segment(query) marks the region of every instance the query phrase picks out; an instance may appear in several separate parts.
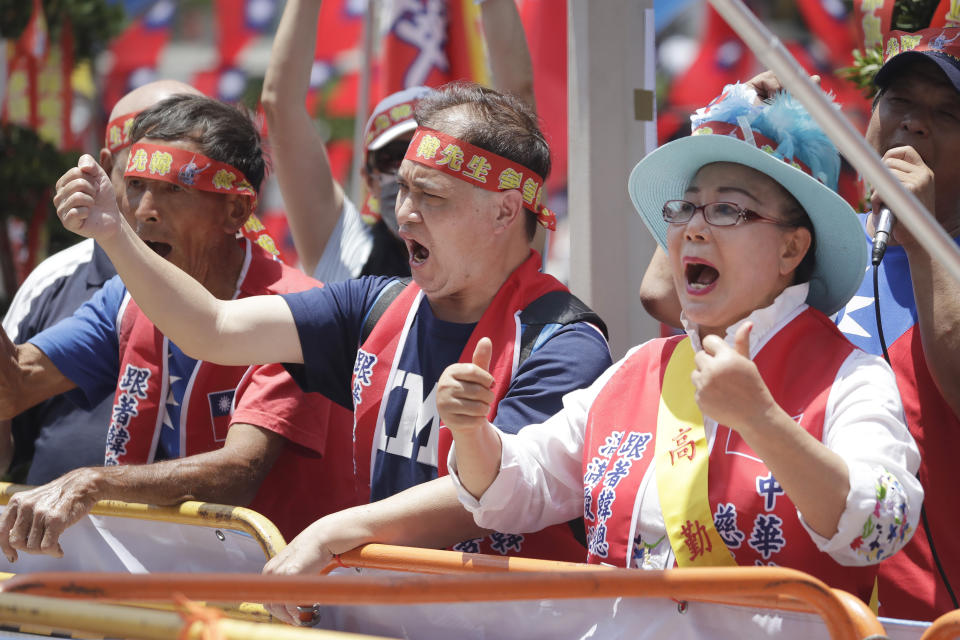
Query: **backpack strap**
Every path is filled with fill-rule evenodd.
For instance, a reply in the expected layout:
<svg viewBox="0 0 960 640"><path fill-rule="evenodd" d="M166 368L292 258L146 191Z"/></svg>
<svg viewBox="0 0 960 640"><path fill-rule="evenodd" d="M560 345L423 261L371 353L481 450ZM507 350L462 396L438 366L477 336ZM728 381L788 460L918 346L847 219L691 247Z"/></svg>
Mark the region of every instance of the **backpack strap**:
<svg viewBox="0 0 960 640"><path fill-rule="evenodd" d="M521 337L521 348L519 356L519 363L523 363L532 353L544 328L549 325L566 325L578 322L584 322L595 325L601 332L605 338L609 337L606 325L600 317L584 303L567 290L557 290L543 295L535 300L520 313L520 322L524 327Z"/></svg>
<svg viewBox="0 0 960 640"><path fill-rule="evenodd" d="M389 307L410 283L413 278L399 278L389 283L381 291L367 315L364 321L359 344L363 345L369 337L373 329Z"/></svg>
<svg viewBox="0 0 960 640"><path fill-rule="evenodd" d="M523 363L533 352L544 328L549 325L565 325L581 322L593 324L608 338L607 327L601 318L583 302L568 291L558 290L543 295L535 300L520 313L520 321L524 328L521 338L521 346L518 363ZM377 323L389 307L411 281L411 278L401 278L391 282L381 291L364 321L360 341L361 346L366 341Z"/></svg>

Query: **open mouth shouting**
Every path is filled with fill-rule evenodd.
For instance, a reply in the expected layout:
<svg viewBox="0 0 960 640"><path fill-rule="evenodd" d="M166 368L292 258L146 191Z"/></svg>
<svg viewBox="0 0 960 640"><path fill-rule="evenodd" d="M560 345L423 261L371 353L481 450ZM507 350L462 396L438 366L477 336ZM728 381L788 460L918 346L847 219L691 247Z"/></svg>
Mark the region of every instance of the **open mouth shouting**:
<svg viewBox="0 0 960 640"><path fill-rule="evenodd" d="M427 260L429 258L430 252L427 248L418 242L409 238L405 240L409 257L409 261L412 267L417 267L423 265Z"/></svg>
<svg viewBox="0 0 960 640"><path fill-rule="evenodd" d="M704 260L697 258L688 257L683 259L686 290L690 295L703 295L715 288L719 276L719 272L715 266Z"/></svg>
<svg viewBox="0 0 960 640"><path fill-rule="evenodd" d="M146 245L161 257L166 259L172 250L172 246L168 243L145 240Z"/></svg>

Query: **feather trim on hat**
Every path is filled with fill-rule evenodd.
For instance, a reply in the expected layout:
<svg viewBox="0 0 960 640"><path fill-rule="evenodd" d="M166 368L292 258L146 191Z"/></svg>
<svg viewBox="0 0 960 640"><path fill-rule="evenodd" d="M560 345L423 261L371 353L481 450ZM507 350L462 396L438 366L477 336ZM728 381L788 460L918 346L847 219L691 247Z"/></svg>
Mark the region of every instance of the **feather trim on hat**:
<svg viewBox="0 0 960 640"><path fill-rule="evenodd" d="M697 111L691 118L692 128L696 129L708 122L717 121L744 126L773 140L777 144L773 154L782 159L796 159L809 167L814 177L831 189L836 190L840 166L840 158L835 146L798 101L787 92L779 92L767 101L759 101L756 91L750 86L738 83L725 86L723 93L708 106ZM840 106L834 103L835 109Z"/></svg>

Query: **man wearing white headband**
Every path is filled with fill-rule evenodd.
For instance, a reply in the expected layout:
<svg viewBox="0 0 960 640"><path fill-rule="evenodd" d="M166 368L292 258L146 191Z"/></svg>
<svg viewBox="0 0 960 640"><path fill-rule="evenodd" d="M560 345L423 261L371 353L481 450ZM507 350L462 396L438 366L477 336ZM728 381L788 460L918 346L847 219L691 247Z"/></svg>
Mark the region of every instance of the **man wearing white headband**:
<svg viewBox="0 0 960 640"><path fill-rule="evenodd" d="M235 301L219 300L148 250L118 214L100 169L88 158L62 182L55 201L66 228L96 238L114 262L137 303L163 331L196 358L233 365L282 361L305 391L318 391L355 412L354 464L361 482L370 484L370 498L379 499L444 474L448 441L436 411L436 382L444 367L461 359L469 362L481 337L493 337L490 366L502 373L491 418L504 424L543 419L560 408L562 395L590 383L611 360L598 318L555 279L539 272L540 256L528 246L537 224L552 225L552 214L542 206L542 184L550 169L549 149L531 111L517 99L474 85L453 85L420 100L415 111L419 127L399 171L398 229L409 253L413 283L391 278L364 277L293 295L256 297ZM482 542L471 542L467 548L571 558L584 552L565 527L530 537L491 535ZM309 566L314 547L308 530L293 542L285 556L298 566ZM463 538L482 534L463 511ZM457 503L451 483L446 500Z"/></svg>
<svg viewBox="0 0 960 640"><path fill-rule="evenodd" d="M162 334L130 299L123 282L114 277L74 315L40 333L3 361L0 388L1 417L12 416L54 392L70 391L71 400L85 406L112 397L112 412L102 427L100 466L78 468L36 489L13 496L0 519L0 548L12 562L19 551L60 555L59 535L100 500L114 499L170 505L189 499L253 506L273 520L286 536L293 536L319 514L356 502L353 482L335 483L346 475L333 463L343 458L333 440L352 424L349 414L318 394L303 393L281 366L226 367L192 358ZM120 204L130 215L122 219L153 256L219 300L292 292L320 284L277 260L259 245L272 246L267 236L237 238L238 231L248 229L265 168L259 135L248 116L235 108L202 96L176 95L138 114L131 129ZM111 210L120 218L114 185L102 169L98 189L109 197ZM179 305L175 298L165 298L164 305L172 309ZM342 451L349 451L349 439L341 438ZM323 483L326 491L316 492L314 482ZM82 173L75 168L64 180Z"/></svg>
<svg viewBox="0 0 960 640"><path fill-rule="evenodd" d="M397 173L416 125L413 109L419 99L433 91L425 86L410 87L385 97L376 106L365 124L362 175L376 210L360 212L333 177L322 138L304 104L309 86L320 0L288 0L274 42L261 99L267 118L273 161L294 243L303 269L326 284L364 275L410 275L404 243L398 238L395 206L398 192ZM481 12L495 84L499 90L519 96L529 106L534 104L530 57L514 0L488 0L482 4Z"/></svg>

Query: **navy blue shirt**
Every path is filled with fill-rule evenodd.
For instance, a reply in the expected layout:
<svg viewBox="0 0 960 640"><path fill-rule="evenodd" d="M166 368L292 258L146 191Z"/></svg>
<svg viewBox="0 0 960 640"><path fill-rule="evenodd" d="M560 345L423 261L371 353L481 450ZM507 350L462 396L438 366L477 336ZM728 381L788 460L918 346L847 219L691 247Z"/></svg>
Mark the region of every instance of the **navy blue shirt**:
<svg viewBox="0 0 960 640"><path fill-rule="evenodd" d="M439 419L436 408L436 382L445 368L458 360L476 324L451 323L436 318L424 297L400 357L394 388L387 392L383 423L374 437L376 452L372 467L371 500L381 499L415 485L437 477L437 448ZM296 321L304 358L304 365L287 365L287 369L305 391L317 391L348 408L353 408L351 381L364 321L380 293L394 278L366 277L284 296ZM503 431L514 432L526 425L538 423L560 410L563 394L590 385L611 363L609 349L600 331L585 322L562 326L552 325L545 328L530 357L522 363L504 398L499 403L494 423Z"/></svg>
<svg viewBox="0 0 960 640"><path fill-rule="evenodd" d="M111 416L112 395L100 397L99 401L79 406L69 400L68 394L61 394L45 401L13 418L12 425L15 448L12 469L17 477L29 463L29 471L25 478L14 477L19 481L37 485L50 481L77 467L103 465L107 427ZM37 267L18 292L4 322L4 326L16 344L25 343L42 331L69 317L80 306L94 295L116 273L105 253L91 241L85 241L53 256Z"/></svg>

